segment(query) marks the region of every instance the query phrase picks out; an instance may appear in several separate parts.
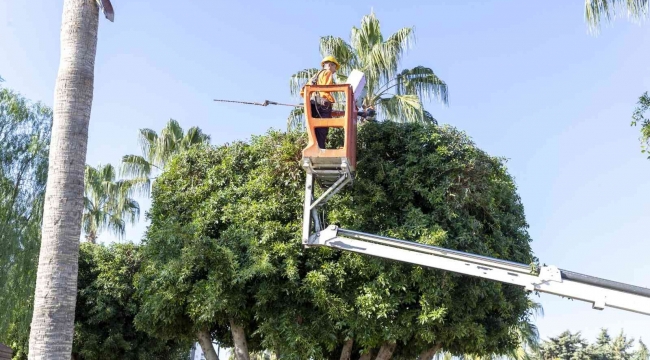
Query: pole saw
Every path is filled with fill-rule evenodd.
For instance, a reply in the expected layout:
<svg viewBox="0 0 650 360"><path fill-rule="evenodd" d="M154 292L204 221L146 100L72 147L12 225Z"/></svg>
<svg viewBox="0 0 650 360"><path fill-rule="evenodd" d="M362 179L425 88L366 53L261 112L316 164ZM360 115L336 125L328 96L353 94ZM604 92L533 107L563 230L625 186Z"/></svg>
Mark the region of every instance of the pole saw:
<svg viewBox="0 0 650 360"><path fill-rule="evenodd" d="M293 107L301 107L304 105L300 104L289 104L281 103L273 101L266 100L262 103L256 102L246 102L242 101L228 100L214 99L214 101L221 102L237 103L242 104L255 105L260 106L277 105Z"/></svg>
<svg viewBox="0 0 650 360"><path fill-rule="evenodd" d="M290 104L280 103L273 101L266 100L262 103L256 102L249 102L230 100L214 99L214 101L219 102L224 102L244 104L261 106L276 105L286 106L293 107L302 107L302 104ZM366 119L375 115L376 115L376 111L371 108L364 111L358 111L356 114L364 119Z"/></svg>

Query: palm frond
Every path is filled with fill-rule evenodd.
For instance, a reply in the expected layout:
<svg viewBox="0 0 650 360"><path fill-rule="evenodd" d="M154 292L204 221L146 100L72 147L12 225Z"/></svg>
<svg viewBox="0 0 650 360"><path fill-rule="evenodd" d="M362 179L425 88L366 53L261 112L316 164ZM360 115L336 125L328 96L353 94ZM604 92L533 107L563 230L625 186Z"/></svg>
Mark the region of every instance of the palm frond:
<svg viewBox="0 0 650 360"><path fill-rule="evenodd" d="M390 43L398 52L403 53L412 47L415 43L415 27L403 27L390 36L386 41L386 43Z"/></svg>
<svg viewBox="0 0 650 360"><path fill-rule="evenodd" d="M120 180L123 182L130 182L129 191L129 196L143 196L148 197L150 196L151 182L151 178L147 176L141 177L134 177L127 180Z"/></svg>
<svg viewBox="0 0 650 360"><path fill-rule="evenodd" d="M99 235L99 231L108 229L118 236L123 236L125 220L133 224L139 219L140 211L139 204L130 197L135 187L139 185L139 181L129 180L115 181L116 175L116 170L111 164L101 165L94 167L86 165L84 176L84 211L82 215L82 226L84 233L94 238Z"/></svg>
<svg viewBox="0 0 650 360"><path fill-rule="evenodd" d="M384 120L394 121L399 123L410 122L425 122L423 107L419 99L416 95L406 95L396 95L386 98L382 98L377 102L379 110L378 112L381 113Z"/></svg>
<svg viewBox="0 0 650 360"><path fill-rule="evenodd" d="M108 182L114 181L116 176L116 172L114 167L110 164L107 164L103 166L100 165L98 168L99 174L101 181Z"/></svg>
<svg viewBox="0 0 650 360"><path fill-rule="evenodd" d="M107 218L103 225L102 230L107 230L114 235L121 239L125 236L125 222L120 215L116 214L107 214Z"/></svg>
<svg viewBox="0 0 650 360"><path fill-rule="evenodd" d="M390 77L395 73L403 55L415 44L415 31L413 27L405 27L400 29L389 37L381 46L385 48L384 52L390 55L390 58L387 58L388 63L386 65L391 71Z"/></svg>
<svg viewBox="0 0 650 360"><path fill-rule="evenodd" d="M136 155L126 155L122 157L122 162L120 168L120 172L121 176L134 177L138 178L143 177L150 177L152 172L152 164L143 157Z"/></svg>
<svg viewBox="0 0 650 360"><path fill-rule="evenodd" d="M152 158L153 154L155 151L155 147L158 141L158 135L153 129L140 129L140 133L138 138L138 142L141 148L144 157Z"/></svg>
<svg viewBox="0 0 650 360"><path fill-rule="evenodd" d="M112 22L114 21L114 10L110 0L97 0L98 6L99 4L100 9L108 20Z"/></svg>
<svg viewBox="0 0 650 360"><path fill-rule="evenodd" d="M165 127L162 129L156 145L156 150L151 160L154 164L159 164L162 168L168 160L179 150L178 147L184 135L184 131L178 122L174 119L170 119Z"/></svg>
<svg viewBox="0 0 650 360"><path fill-rule="evenodd" d="M177 120L173 119L169 119L169 120L166 125L161 131L161 135L166 134L172 139L176 140L180 140L184 135L184 131Z"/></svg>
<svg viewBox="0 0 650 360"><path fill-rule="evenodd" d="M336 73L347 74L353 69L357 68L359 65L357 57L353 48L349 44L339 37L329 36L325 36L320 38L320 52L322 56L332 55L338 60L342 67Z"/></svg>
<svg viewBox="0 0 650 360"><path fill-rule="evenodd" d="M598 32L601 24L601 18L605 18L609 22L614 17L616 17L616 8L624 4L628 18L636 22L645 17L649 14L649 0L585 0L585 19L589 26L589 30L593 32Z"/></svg>
<svg viewBox="0 0 650 360"><path fill-rule="evenodd" d="M296 129L302 129L305 125L305 118L304 107L297 107L293 108L289 114L287 121L287 130Z"/></svg>
<svg viewBox="0 0 650 360"><path fill-rule="evenodd" d="M368 50L383 42L383 38L379 21L373 11L371 14L367 15L362 18L360 28L353 27L351 35L351 45L362 58L367 54Z"/></svg>
<svg viewBox="0 0 650 360"><path fill-rule="evenodd" d="M210 135L203 133L201 129L197 127L191 127L183 137L181 143L181 148L184 150L188 149L192 146L195 145L208 143L210 140Z"/></svg>
<svg viewBox="0 0 650 360"><path fill-rule="evenodd" d="M292 96L298 96L302 87L320 70L317 68L312 68L310 69L305 69L298 72L292 75L290 79L290 92Z"/></svg>
<svg viewBox="0 0 650 360"><path fill-rule="evenodd" d="M423 110L423 114L424 120L426 123L432 123L430 124L438 125L438 123L437 119L434 118L431 113L425 110Z"/></svg>
<svg viewBox="0 0 650 360"><path fill-rule="evenodd" d="M446 83L442 80L429 68L421 66L414 67L416 68L403 70L395 79L396 81L395 85L397 94L413 94L425 100L436 99L444 104L448 104L448 89Z"/></svg>

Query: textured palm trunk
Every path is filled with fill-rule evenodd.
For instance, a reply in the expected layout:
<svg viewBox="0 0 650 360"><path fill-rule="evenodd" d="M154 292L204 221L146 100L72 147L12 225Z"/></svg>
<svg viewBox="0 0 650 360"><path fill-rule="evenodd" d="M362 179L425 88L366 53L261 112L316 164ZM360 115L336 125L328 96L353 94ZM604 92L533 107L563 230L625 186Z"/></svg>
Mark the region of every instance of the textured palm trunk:
<svg viewBox="0 0 650 360"><path fill-rule="evenodd" d="M79 243L83 205L84 177L89 123L94 87L94 69L98 24L98 7L94 0L65 0L63 6L60 65L55 87L54 114L52 129L47 186L45 197L42 230L42 236L29 344L29 359L71 359L77 285Z"/></svg>
<svg viewBox="0 0 650 360"><path fill-rule="evenodd" d="M386 360L391 359L391 358L396 346L396 342L385 342L381 347L377 355L376 360Z"/></svg>
<svg viewBox="0 0 650 360"><path fill-rule="evenodd" d="M205 356L205 360L218 360L217 354L212 344L212 341L210 333L206 328L205 330L199 331L197 335L198 341Z"/></svg>
<svg viewBox="0 0 650 360"><path fill-rule="evenodd" d="M351 354L353 346L353 339L348 339L345 343L341 353L340 360L350 360L351 358Z"/></svg>
<svg viewBox="0 0 650 360"><path fill-rule="evenodd" d="M437 352L441 349L441 345L437 345L424 351L418 356L418 360L431 360Z"/></svg>
<svg viewBox="0 0 650 360"><path fill-rule="evenodd" d="M245 332L242 326L235 323L234 319L230 319L230 324L234 345L235 360L250 360L249 350L248 352L246 337Z"/></svg>

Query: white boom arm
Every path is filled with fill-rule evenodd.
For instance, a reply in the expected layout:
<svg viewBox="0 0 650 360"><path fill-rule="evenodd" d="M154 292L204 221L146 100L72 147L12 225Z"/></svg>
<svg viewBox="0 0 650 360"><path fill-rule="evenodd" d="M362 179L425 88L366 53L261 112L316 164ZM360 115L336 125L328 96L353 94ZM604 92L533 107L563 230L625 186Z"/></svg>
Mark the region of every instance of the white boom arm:
<svg viewBox="0 0 650 360"><path fill-rule="evenodd" d="M521 286L529 291L538 291L593 303L593 308L601 310L606 306L643 314L650 315L650 289L593 277L559 269L554 266L542 266L538 275L533 273L532 268L528 265L428 245L343 229L333 226L312 234L304 243L305 247L324 246L429 267Z"/></svg>

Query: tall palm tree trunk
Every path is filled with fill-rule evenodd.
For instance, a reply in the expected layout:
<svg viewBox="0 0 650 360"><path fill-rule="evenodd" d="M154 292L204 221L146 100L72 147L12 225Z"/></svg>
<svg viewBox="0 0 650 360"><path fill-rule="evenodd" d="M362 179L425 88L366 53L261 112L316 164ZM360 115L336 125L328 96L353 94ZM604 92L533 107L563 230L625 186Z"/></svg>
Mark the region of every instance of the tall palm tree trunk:
<svg viewBox="0 0 650 360"><path fill-rule="evenodd" d="M29 359L61 359L69 360L71 356L77 285L79 246L84 189L84 179L89 121L93 96L94 68L98 26L98 7L94 0L65 0L63 8L60 65L56 83L53 121L47 185L44 208L41 245L29 345Z"/></svg>

